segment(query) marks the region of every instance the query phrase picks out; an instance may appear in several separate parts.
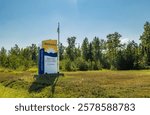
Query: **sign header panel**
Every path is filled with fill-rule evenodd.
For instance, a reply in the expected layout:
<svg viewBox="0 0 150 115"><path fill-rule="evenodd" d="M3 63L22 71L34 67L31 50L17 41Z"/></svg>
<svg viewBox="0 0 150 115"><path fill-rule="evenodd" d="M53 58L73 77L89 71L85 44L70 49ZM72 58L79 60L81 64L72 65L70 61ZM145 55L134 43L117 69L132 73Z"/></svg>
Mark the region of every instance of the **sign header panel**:
<svg viewBox="0 0 150 115"><path fill-rule="evenodd" d="M45 52L52 52L52 51L56 53L57 53L57 40L46 40L42 41L42 48L44 48Z"/></svg>

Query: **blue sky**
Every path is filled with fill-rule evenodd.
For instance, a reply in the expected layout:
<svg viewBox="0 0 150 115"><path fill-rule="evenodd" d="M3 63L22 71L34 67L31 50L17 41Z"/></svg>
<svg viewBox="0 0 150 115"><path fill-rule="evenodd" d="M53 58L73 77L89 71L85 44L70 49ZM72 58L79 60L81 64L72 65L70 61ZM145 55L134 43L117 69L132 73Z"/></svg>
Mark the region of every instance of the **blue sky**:
<svg viewBox="0 0 150 115"><path fill-rule="evenodd" d="M57 23L60 22L61 42L66 45L67 38L73 36L77 37L76 43L81 43L85 37L88 37L90 41L96 36L100 38L106 39L106 36L111 33L118 32L122 35L122 41L133 40L139 43L139 38L143 31L143 26L146 21L150 21L150 0L0 0L0 47L4 46L5 48L10 49L13 45L18 43L19 47L23 47L31 45L32 43L36 44L40 44L42 40L49 39L57 39Z"/></svg>

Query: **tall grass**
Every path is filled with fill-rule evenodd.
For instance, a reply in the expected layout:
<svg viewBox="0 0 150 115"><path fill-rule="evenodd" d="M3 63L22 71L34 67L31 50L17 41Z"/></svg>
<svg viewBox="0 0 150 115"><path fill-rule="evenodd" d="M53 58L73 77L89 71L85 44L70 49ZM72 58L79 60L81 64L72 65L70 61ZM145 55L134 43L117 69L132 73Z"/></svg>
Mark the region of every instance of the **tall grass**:
<svg viewBox="0 0 150 115"><path fill-rule="evenodd" d="M146 97L150 97L150 70L144 70L122 71L115 71L105 70L97 71L75 72L64 72L65 76L63 77L58 77L44 78L35 79L33 75L37 74L37 69L32 68L32 69L25 71L19 71L21 72L15 71L7 72L4 70L0 70L0 97L46 97L50 98L54 97L72 97L83 98L81 97L90 98L110 98L114 97L123 98Z"/></svg>

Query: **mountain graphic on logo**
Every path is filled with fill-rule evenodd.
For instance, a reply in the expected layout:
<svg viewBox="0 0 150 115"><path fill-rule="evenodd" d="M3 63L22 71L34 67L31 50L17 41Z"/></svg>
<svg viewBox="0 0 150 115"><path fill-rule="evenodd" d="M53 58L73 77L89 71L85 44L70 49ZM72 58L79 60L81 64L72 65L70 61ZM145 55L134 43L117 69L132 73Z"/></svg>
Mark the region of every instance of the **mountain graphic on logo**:
<svg viewBox="0 0 150 115"><path fill-rule="evenodd" d="M55 52L55 50L51 48L52 49L48 49L48 50L44 52L44 55L52 57L57 57L57 52Z"/></svg>

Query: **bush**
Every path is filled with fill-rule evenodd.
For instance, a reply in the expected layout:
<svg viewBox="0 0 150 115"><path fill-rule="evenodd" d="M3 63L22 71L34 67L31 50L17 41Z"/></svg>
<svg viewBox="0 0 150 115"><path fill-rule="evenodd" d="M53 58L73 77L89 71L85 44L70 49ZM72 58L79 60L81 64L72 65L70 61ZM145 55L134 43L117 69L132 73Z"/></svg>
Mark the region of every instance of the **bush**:
<svg viewBox="0 0 150 115"><path fill-rule="evenodd" d="M68 59L69 60L65 60L65 70L68 71L76 71L77 70L76 66L74 62L70 62L72 61Z"/></svg>
<svg viewBox="0 0 150 115"><path fill-rule="evenodd" d="M88 68L89 66L88 62L82 59L83 58L78 58L76 61L78 69L81 71L86 71L90 68Z"/></svg>
<svg viewBox="0 0 150 115"><path fill-rule="evenodd" d="M98 70L102 69L102 66L100 62L98 61L99 62L94 62L93 69L94 70Z"/></svg>

